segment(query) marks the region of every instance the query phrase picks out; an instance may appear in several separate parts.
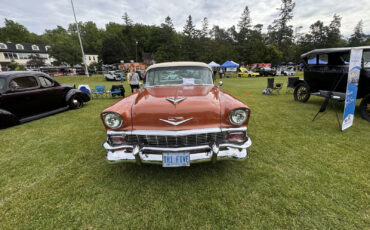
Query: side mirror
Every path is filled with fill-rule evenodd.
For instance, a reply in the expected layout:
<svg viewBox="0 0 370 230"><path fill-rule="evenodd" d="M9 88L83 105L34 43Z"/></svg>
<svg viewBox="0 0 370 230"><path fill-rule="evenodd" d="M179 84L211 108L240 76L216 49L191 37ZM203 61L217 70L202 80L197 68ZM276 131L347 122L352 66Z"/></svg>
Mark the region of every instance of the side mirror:
<svg viewBox="0 0 370 230"><path fill-rule="evenodd" d="M223 82L221 81L219 81L218 85L221 86L223 85Z"/></svg>

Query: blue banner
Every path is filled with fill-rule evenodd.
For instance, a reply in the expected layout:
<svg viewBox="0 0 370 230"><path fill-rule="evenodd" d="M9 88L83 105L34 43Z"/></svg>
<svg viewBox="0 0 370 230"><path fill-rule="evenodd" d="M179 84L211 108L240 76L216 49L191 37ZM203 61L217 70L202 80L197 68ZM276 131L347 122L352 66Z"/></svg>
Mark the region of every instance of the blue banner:
<svg viewBox="0 0 370 230"><path fill-rule="evenodd" d="M362 49L358 49L352 48L351 51L350 59L348 76L346 94L344 113L343 116L342 131L352 126L353 125L354 115L356 103L358 87L359 78L361 70L361 66L362 54L363 50Z"/></svg>

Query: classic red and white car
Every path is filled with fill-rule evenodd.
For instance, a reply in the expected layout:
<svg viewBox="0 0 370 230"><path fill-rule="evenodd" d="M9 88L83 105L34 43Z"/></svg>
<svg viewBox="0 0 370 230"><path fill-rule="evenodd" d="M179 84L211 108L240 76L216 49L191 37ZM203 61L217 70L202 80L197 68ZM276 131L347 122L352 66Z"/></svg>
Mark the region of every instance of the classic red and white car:
<svg viewBox="0 0 370 230"><path fill-rule="evenodd" d="M169 62L150 66L147 70L145 87L105 109L100 115L107 131L107 139L103 146L107 151L107 161L112 162L130 162L156 164L160 164L164 167L173 167L188 166L193 163L223 160L241 160L247 157L247 148L251 145L251 141L247 134L247 129L250 113L248 106L213 84L212 70L207 64L199 62Z"/></svg>

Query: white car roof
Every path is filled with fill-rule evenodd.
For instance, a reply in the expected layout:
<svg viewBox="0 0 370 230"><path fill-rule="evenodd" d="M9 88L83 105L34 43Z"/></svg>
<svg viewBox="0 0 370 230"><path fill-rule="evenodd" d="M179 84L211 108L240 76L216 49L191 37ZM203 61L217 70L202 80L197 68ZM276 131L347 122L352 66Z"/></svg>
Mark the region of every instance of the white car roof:
<svg viewBox="0 0 370 230"><path fill-rule="evenodd" d="M202 62L195 62L186 61L182 62L167 62L151 65L151 66L147 68L147 71L154 68L170 67L183 66L192 66L201 67L205 67L211 70L212 71L211 67L207 64Z"/></svg>

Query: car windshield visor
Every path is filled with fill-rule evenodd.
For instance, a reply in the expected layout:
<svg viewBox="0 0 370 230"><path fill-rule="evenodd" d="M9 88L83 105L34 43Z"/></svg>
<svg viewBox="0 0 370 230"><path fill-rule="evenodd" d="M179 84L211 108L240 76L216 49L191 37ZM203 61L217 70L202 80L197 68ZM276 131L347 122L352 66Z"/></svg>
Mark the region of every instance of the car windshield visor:
<svg viewBox="0 0 370 230"><path fill-rule="evenodd" d="M205 67L191 66L177 66L175 67L164 67L152 69L147 72L146 76L146 80L145 87L157 86L172 85L212 85L213 83L212 74L211 70Z"/></svg>

